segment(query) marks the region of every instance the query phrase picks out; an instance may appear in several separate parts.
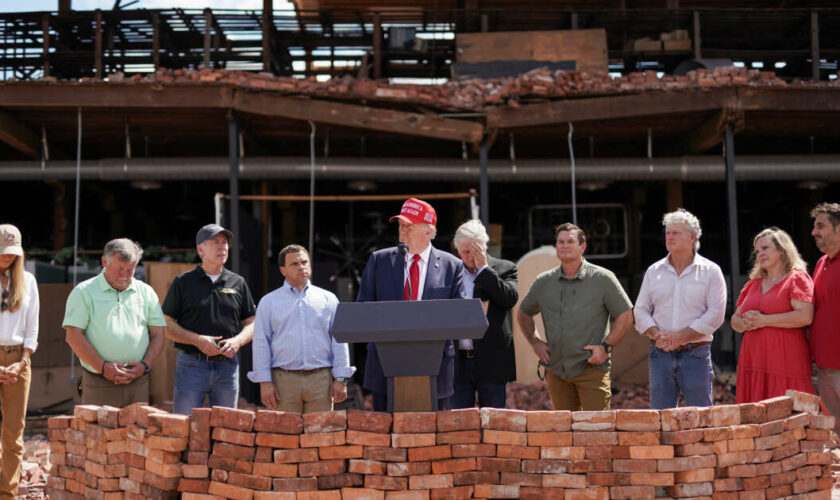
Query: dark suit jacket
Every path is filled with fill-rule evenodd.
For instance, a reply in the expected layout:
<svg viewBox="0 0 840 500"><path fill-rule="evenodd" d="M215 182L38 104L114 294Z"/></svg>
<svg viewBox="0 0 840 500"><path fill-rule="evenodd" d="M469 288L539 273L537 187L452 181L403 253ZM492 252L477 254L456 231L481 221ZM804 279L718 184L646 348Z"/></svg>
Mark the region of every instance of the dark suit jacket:
<svg viewBox="0 0 840 500"><path fill-rule="evenodd" d="M480 381L501 383L515 380L516 376L515 356L510 317L510 310L518 301L517 280L517 266L512 262L488 256L488 267L476 276L473 297L489 302L487 311L488 329L482 338L473 340L475 355L475 374Z"/></svg>
<svg viewBox="0 0 840 500"><path fill-rule="evenodd" d="M360 288L357 298L357 302L372 301L396 301L403 300L405 276L404 260L395 246L372 253L363 274ZM452 254L436 249L432 245L421 300L462 298L463 266L462 262ZM369 342L365 367L364 387L372 392L385 393L388 388L374 344ZM442 398L451 396L453 392L455 347L452 341L447 341L439 374L437 380L437 397Z"/></svg>

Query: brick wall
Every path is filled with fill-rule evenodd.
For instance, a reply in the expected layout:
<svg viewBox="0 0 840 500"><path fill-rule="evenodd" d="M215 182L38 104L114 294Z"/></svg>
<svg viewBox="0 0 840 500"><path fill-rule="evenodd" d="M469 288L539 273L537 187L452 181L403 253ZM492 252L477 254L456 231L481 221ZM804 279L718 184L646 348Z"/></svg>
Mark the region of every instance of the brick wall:
<svg viewBox="0 0 840 500"><path fill-rule="evenodd" d="M46 493L55 500L84 498L119 499L175 498L179 493L184 500L219 498L252 499L326 499L563 498L568 499L653 498L659 486L671 497L712 497L716 499L830 499L832 457L827 448L835 418L818 414L819 398L791 391L786 396L751 404L665 410L622 410L602 412L526 411L482 408L437 412L388 414L348 410L303 415L261 410L255 412L225 408L195 409L191 417L170 414L148 406L134 405L123 409L77 405L73 415L49 419L52 470Z"/></svg>

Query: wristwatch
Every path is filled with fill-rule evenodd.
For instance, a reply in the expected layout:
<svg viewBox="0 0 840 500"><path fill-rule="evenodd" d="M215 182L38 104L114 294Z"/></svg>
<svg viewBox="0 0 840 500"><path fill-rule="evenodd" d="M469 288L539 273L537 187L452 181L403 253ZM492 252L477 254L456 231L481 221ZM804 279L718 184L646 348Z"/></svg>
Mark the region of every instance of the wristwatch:
<svg viewBox="0 0 840 500"><path fill-rule="evenodd" d="M345 385L347 385L349 381L349 378L347 377L337 377L339 378L335 378L334 380L341 383Z"/></svg>
<svg viewBox="0 0 840 500"><path fill-rule="evenodd" d="M601 345L605 349L606 353L610 354L612 352L613 346L604 341Z"/></svg>
<svg viewBox="0 0 840 500"><path fill-rule="evenodd" d="M21 362L22 362L27 366L31 366L31 359L27 357L23 357L22 359L21 357Z"/></svg>
<svg viewBox="0 0 840 500"><path fill-rule="evenodd" d="M144 361L139 362L144 366L144 375L149 373L150 369L149 365Z"/></svg>

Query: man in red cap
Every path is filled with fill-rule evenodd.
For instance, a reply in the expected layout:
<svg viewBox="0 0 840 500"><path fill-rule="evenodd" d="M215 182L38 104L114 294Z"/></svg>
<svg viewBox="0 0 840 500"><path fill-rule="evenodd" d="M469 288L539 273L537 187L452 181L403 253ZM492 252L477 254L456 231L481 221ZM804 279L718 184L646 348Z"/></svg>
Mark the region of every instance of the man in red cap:
<svg viewBox="0 0 840 500"><path fill-rule="evenodd" d="M448 299L462 298L463 263L450 253L436 249L431 243L436 234L437 217L434 208L427 202L411 197L403 204L401 212L389 220L399 219L399 245L374 252L369 259L363 274L357 301L382 301ZM373 410L378 411L387 411L386 382L374 343L369 343L365 368L364 387L373 393ZM446 341L440 371L437 378L438 409L446 409L446 402L453 393L455 347L452 341Z"/></svg>

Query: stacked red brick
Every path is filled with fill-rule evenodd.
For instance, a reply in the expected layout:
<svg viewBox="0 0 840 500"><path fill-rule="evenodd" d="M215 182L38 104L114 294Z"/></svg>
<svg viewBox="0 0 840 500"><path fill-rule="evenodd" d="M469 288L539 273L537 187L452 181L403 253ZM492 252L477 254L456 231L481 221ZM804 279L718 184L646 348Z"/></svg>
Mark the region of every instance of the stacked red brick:
<svg viewBox="0 0 840 500"><path fill-rule="evenodd" d="M127 471L122 452L127 430L119 425L119 409L110 407L86 406L76 406L73 416L52 417L48 421L48 436L50 440L52 470L47 482L47 495L54 500L90 498L105 499L123 499L120 489L120 479L126 475Z"/></svg>
<svg viewBox="0 0 840 500"><path fill-rule="evenodd" d="M47 495L54 500L83 498L139 500L149 498L173 498L177 496L177 488L181 475L180 465L182 451L186 449L189 426L188 418L167 413L149 406L133 405L122 409L84 405L75 407L73 416L54 417L48 420L51 454L50 458L54 466L52 475L48 478Z"/></svg>
<svg viewBox="0 0 840 500"><path fill-rule="evenodd" d="M568 499L651 498L660 486L670 498L711 497L718 499L830 498L832 456L826 448L834 418L818 415L817 397L793 392L787 396L752 404L664 410L625 410L594 412L533 411L482 409L390 414L354 411L337 411L305 415L220 408L194 410L190 420L136 406L132 422L120 422L118 428L107 427L109 410L97 410L95 421L84 407L77 408L77 418L59 417L50 420L50 437L58 476L50 479L51 491L63 491L67 498L108 494L97 486L110 485L108 463L112 455L120 455L119 439L122 428L127 475L117 482L128 498L170 496L176 483L184 500L206 500L223 497L239 499L327 499L564 498ZM78 447L88 434L104 441L106 446ZM178 457L189 438L188 464L180 464Z"/></svg>

